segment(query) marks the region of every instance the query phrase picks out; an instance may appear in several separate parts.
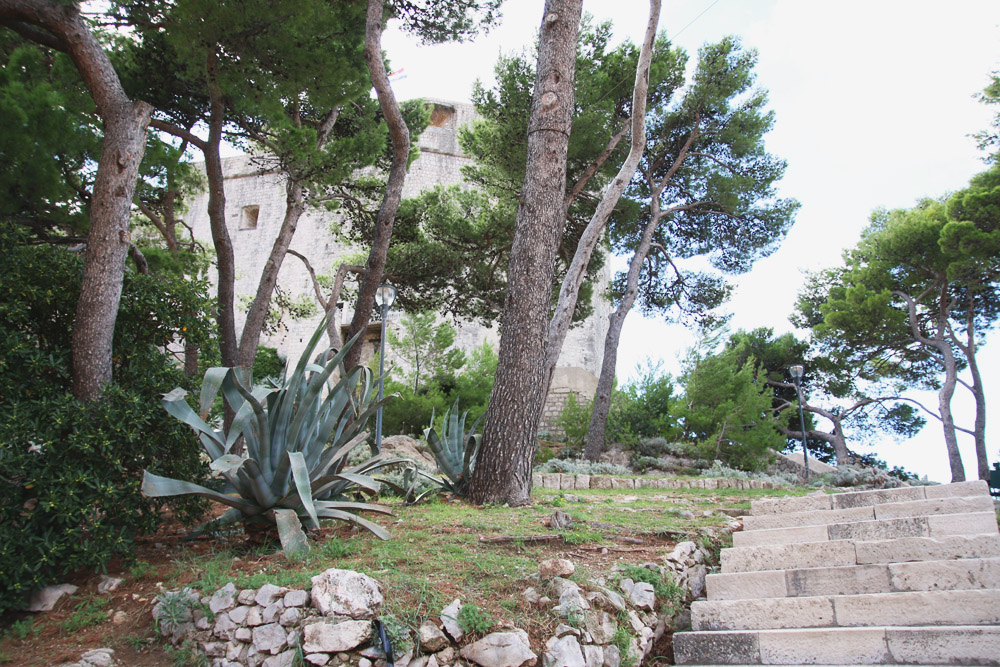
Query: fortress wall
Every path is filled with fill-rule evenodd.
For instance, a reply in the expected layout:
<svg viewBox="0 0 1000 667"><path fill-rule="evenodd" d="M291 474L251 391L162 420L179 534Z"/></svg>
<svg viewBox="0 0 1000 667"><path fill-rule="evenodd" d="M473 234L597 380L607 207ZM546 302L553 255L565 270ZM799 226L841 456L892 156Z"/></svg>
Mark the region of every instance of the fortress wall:
<svg viewBox="0 0 1000 667"><path fill-rule="evenodd" d="M285 209L284 179L280 173L265 173L247 156L225 158L226 218L236 258L237 330L241 330L250 300L256 292L260 274L281 224ZM456 130L476 118L472 105L438 100L427 100L435 105L431 119L432 123L419 138L420 156L411 164L404 188L404 197L411 197L437 184L461 184L461 167L472 162L460 154ZM543 429L551 430L551 422L565 404L569 391L583 391L582 401L592 398L593 388L578 378L589 375L595 388L602 358L611 305L599 298L593 316L569 332L558 366L573 371L556 375L543 420ZM308 258L318 274L332 275L341 257L357 250L338 242L330 228L336 225L336 216L322 209L308 208L300 219L291 247ZM293 360L298 358L321 318L320 313L298 321L285 317L277 331L262 335L261 345L277 348L280 354ZM315 304L312 283L302 261L290 255L284 259L278 281L279 288L294 297L305 295ZM456 344L469 351L487 341L496 347L499 341L498 328L463 322L458 325ZM211 236L207 212L207 192L193 198L186 220L193 227L196 238L211 249ZM377 330L365 335L369 356L380 338ZM399 328L403 312L392 310L386 326ZM390 345L386 354L386 363L405 367L405 362L393 353ZM256 208L256 227L247 227ZM352 314L348 309L342 320L348 322ZM218 278L213 269L210 276L213 282Z"/></svg>

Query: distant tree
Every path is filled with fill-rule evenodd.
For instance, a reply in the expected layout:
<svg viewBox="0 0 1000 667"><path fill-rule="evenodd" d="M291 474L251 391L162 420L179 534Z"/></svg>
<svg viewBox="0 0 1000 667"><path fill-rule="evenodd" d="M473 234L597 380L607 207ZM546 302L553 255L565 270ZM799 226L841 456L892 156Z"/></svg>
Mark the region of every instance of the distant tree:
<svg viewBox="0 0 1000 667"><path fill-rule="evenodd" d="M416 392L425 380L439 375L451 375L465 364L465 355L463 351L454 347L455 337L455 328L448 321L436 322L435 313L425 313L407 314L402 320L402 331L400 336L388 328L387 333L393 352L408 363L410 370L408 376Z"/></svg>
<svg viewBox="0 0 1000 667"><path fill-rule="evenodd" d="M739 350L730 349L704 356L696 354L689 358L681 382L684 388L684 397L679 412L685 438L699 455L711 460L719 460L733 467L745 470L760 470L773 460L774 452L783 448L786 441L772 412L773 390L757 379L752 356L741 363Z"/></svg>
<svg viewBox="0 0 1000 667"><path fill-rule="evenodd" d="M753 359L757 380L762 380L774 390L773 410L777 418L778 428L786 437L790 448L798 447L803 437L797 411L798 399L796 387L789 377L789 366L802 363L807 370L802 382L803 410L806 417L806 432L810 454L824 461L836 460L837 464L849 464L857 458L848 447L848 432L852 433L850 441L854 446L873 442L876 437L885 433L905 437L914 435L925 423L907 399L886 383L864 382L854 374L854 370L840 364L838 360L811 353L809 345L790 334L775 336L771 328L759 328L750 332L738 331L730 337L726 348L736 352L741 363ZM817 422L818 417L829 422L829 430L821 429Z"/></svg>
<svg viewBox="0 0 1000 667"><path fill-rule="evenodd" d="M756 52L742 50L737 40L730 38L702 48L691 83L671 106L650 117L646 151L627 196L643 210L641 224L612 226L613 241L620 252L633 252L627 273L616 278L613 288L618 305L611 317L585 453L585 457L596 461L603 445L617 361L617 353L624 320L637 300L644 312L704 318L729 295L721 275L747 272L755 261L772 253L786 234L798 205L794 200L777 198L773 185L784 173L785 163L765 151L763 139L774 123L773 112L766 111L767 95L754 87ZM704 258L718 273L683 268L683 260Z"/></svg>
<svg viewBox="0 0 1000 667"><path fill-rule="evenodd" d="M988 152L987 162L997 163L1000 159L1000 108L997 109L991 124L991 129L979 132L974 135L981 150ZM994 72L991 76L991 81L978 97L982 103L992 106L1000 105L1000 72Z"/></svg>
<svg viewBox="0 0 1000 667"><path fill-rule="evenodd" d="M984 333L1000 316L1000 215L1000 166L974 178L970 187L953 195L947 202L926 200L910 210L877 211L858 245L845 254L844 268L831 273L826 298L807 301L799 310L817 309L823 320L814 326L814 338L837 352L841 359L851 359L851 365L875 376L902 378L938 389L938 411L927 411L941 420L954 482L966 479L957 443L956 431L968 432L975 439L979 478L986 478L988 467L985 439L986 404L977 355ZM968 387L976 402L976 418L972 429L956 426L950 404L958 385ZM959 374L967 368L972 380L966 381Z"/></svg>

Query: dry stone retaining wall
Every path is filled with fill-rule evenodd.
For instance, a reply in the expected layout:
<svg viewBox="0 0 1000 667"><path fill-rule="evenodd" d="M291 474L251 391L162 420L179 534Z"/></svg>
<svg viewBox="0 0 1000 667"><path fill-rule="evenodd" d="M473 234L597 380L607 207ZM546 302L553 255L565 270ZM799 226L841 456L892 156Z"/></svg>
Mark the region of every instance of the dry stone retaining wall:
<svg viewBox="0 0 1000 667"><path fill-rule="evenodd" d="M627 489L644 488L677 489L697 488L708 489L770 489L781 488L780 484L768 481L734 478L692 478L656 477L626 478L598 475L559 473L535 473L532 478L533 487L560 490L587 489Z"/></svg>
<svg viewBox="0 0 1000 667"><path fill-rule="evenodd" d="M365 574L332 568L313 578L311 591L266 585L258 589L239 590L231 583L207 597L186 589L163 594L152 612L163 637L175 645L185 644L206 656L211 667L293 667L300 654L306 666L386 667L387 661L373 627L384 601L380 584ZM541 646L533 646L524 629L508 627L479 638L468 637L458 623L463 601L455 599L436 617L427 619L411 637L412 649L394 654L394 665L401 667L617 667L647 658L664 634L673 630L676 610L662 614L652 586L612 573L611 577L574 581L575 564L565 559L542 560L521 596L525 604L558 617L556 632ZM695 542L681 542L658 562L643 563L642 567L670 576L687 592L687 601L703 595L711 553ZM732 520L722 532L731 532L741 525ZM615 635L621 626L627 631L628 642Z"/></svg>

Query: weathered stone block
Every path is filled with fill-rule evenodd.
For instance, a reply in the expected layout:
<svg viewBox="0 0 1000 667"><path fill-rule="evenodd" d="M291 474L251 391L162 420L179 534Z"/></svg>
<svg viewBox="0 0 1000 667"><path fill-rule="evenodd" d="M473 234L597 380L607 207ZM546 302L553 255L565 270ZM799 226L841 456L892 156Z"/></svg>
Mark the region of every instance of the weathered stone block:
<svg viewBox="0 0 1000 667"><path fill-rule="evenodd" d="M788 570L785 574L788 595L799 597L813 596L850 595L878 593L887 593L891 591L888 569L883 565L858 566L800 569Z"/></svg>
<svg viewBox="0 0 1000 667"><path fill-rule="evenodd" d="M789 628L829 627L835 624L834 606L830 598L819 597L791 598L740 600L697 601L692 604L691 612L692 628L697 631L722 630L755 630Z"/></svg>
<svg viewBox="0 0 1000 667"><path fill-rule="evenodd" d="M762 664L757 632L721 632L717 633L697 632L685 632L673 635L673 643L675 664L714 665L743 665Z"/></svg>
<svg viewBox="0 0 1000 667"><path fill-rule="evenodd" d="M707 576L706 581L708 600L716 600L755 599L764 598L779 598L788 595L786 584L786 576L784 572L777 570L759 572L747 572L723 574L711 574Z"/></svg>
<svg viewBox="0 0 1000 667"><path fill-rule="evenodd" d="M758 637L761 664L803 665L808 664L831 665L861 665L886 663L888 656L884 629L852 629L839 629L833 632L809 629L760 631Z"/></svg>

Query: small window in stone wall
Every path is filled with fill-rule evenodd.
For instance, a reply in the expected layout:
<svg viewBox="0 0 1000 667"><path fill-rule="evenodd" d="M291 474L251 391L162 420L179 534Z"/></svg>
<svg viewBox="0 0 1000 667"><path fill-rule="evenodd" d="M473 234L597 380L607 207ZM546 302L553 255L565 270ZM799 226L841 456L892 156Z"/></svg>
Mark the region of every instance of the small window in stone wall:
<svg viewBox="0 0 1000 667"><path fill-rule="evenodd" d="M453 126L456 110L452 107L434 103L432 108L429 122L431 126L436 127L444 128Z"/></svg>
<svg viewBox="0 0 1000 667"><path fill-rule="evenodd" d="M243 206L240 222L240 229L257 229L258 221L260 206L258 205Z"/></svg>

